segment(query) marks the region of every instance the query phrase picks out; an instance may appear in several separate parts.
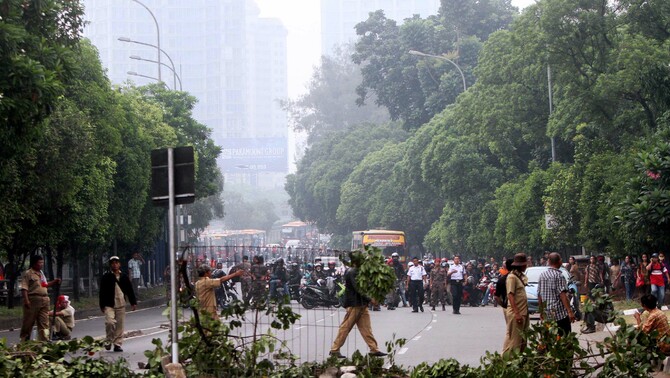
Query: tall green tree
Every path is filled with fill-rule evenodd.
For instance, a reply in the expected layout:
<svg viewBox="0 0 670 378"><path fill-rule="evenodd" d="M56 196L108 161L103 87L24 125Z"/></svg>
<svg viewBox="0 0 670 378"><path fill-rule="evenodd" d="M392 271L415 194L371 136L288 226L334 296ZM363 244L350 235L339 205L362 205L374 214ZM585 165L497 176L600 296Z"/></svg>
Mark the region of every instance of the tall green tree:
<svg viewBox="0 0 670 378"><path fill-rule="evenodd" d="M336 216L337 210L340 205L341 187L356 167L369 153L379 150L388 142L398 142L407 138L406 134L394 124L377 126L368 124L363 124L352 127L345 132L333 133L327 138L309 148L299 163L297 172L288 176L285 188L290 197L289 203L292 207L295 215L304 221L316 222L318 228L322 232L345 235L350 231L349 226L338 222Z"/></svg>
<svg viewBox="0 0 670 378"><path fill-rule="evenodd" d="M52 113L63 93L65 84L76 76L77 68L75 60L77 43L80 39L83 26L83 9L79 1L62 1L58 0L34 1L7 0L0 3L0 178L0 190L4 195L4 200L0 206L0 244L8 245L12 235L20 230L21 224L25 221L29 222L37 216L31 203L20 201L26 190L30 190L22 172L35 161L35 146L45 126L44 120Z"/></svg>

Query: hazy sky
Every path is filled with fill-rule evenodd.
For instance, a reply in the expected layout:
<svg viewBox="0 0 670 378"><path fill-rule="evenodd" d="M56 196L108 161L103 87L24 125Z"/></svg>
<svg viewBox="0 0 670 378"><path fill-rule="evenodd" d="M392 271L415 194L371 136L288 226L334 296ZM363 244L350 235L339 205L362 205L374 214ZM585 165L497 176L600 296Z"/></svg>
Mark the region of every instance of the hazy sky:
<svg viewBox="0 0 670 378"><path fill-rule="evenodd" d="M320 29L320 0L255 0L260 8L262 17L275 17L281 19L288 30L288 91L292 99L305 92L305 87L311 76L314 66L319 64L321 48ZM515 6L522 8L529 4L533 4L535 0L511 0Z"/></svg>

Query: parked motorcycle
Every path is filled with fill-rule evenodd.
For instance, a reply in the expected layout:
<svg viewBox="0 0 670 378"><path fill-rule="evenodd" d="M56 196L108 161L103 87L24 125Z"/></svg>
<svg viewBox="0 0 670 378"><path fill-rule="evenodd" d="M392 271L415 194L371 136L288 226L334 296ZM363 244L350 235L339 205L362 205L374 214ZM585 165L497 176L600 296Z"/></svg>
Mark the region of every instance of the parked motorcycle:
<svg viewBox="0 0 670 378"><path fill-rule="evenodd" d="M224 308L230 303L239 299L239 295L231 279L222 283L220 287L215 290L216 301L219 308ZM216 269L212 274L212 278L219 278L225 276L224 270Z"/></svg>
<svg viewBox="0 0 670 378"><path fill-rule="evenodd" d="M386 305L389 310L393 310L398 307L399 303L400 303L401 299L400 285L405 284L401 281L397 279L393 290L387 294L385 301Z"/></svg>
<svg viewBox="0 0 670 378"><path fill-rule="evenodd" d="M489 291L488 303L493 303L494 307L498 307L498 303L495 297L496 291L496 287L499 280L496 276L490 280L490 281L488 285L488 293Z"/></svg>
<svg viewBox="0 0 670 378"><path fill-rule="evenodd" d="M475 303L478 305L482 303L482 300L486 294L487 290L489 287L491 282L490 278L486 275L483 275L481 279L479 281L476 287L477 292L477 296L479 300L479 301ZM489 299L490 301L490 296Z"/></svg>
<svg viewBox="0 0 670 378"><path fill-rule="evenodd" d="M336 281L335 277L326 277L326 280L320 279L316 285L305 285L300 295L301 299L300 303L307 309L311 309L318 306L329 307L333 307L337 308L342 306L342 295L338 293L343 293L344 285Z"/></svg>
<svg viewBox="0 0 670 378"><path fill-rule="evenodd" d="M472 307L477 307L480 305L483 293L479 287L480 283L476 282L474 277L471 276L467 278L464 286L462 302L464 304L468 304Z"/></svg>
<svg viewBox="0 0 670 378"><path fill-rule="evenodd" d="M300 302L300 297L301 285L298 283L289 283L289 294L291 299Z"/></svg>

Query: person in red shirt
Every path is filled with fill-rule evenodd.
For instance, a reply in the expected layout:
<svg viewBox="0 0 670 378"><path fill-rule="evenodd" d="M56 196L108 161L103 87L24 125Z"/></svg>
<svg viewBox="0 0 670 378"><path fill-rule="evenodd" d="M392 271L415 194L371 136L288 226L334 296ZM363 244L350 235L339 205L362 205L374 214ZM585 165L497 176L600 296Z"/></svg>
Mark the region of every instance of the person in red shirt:
<svg viewBox="0 0 670 378"><path fill-rule="evenodd" d="M659 257L657 253L653 253L651 257L651 262L647 265L647 270L649 273L650 282L651 286L651 294L657 298L657 305L659 309L663 306L664 302L665 292L665 285L666 279L670 281L670 276L668 275L668 271L664 265L659 261Z"/></svg>

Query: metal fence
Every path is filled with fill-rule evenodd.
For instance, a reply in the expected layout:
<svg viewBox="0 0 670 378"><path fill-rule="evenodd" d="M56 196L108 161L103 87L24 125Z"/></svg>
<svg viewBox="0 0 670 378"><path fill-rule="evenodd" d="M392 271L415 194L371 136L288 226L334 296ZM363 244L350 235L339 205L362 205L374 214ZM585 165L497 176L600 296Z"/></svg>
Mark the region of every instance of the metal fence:
<svg viewBox="0 0 670 378"><path fill-rule="evenodd" d="M221 263L226 267L231 267L242 262L242 257L247 256L250 260L255 256L261 256L267 262L281 258L288 263L296 262L300 264L304 263L313 262L315 258L323 256L339 256L344 251L306 247L287 248L279 247L221 246L190 246L189 248L193 256L197 261Z"/></svg>
<svg viewBox="0 0 670 378"><path fill-rule="evenodd" d="M300 318L287 330L279 330L272 328L273 316L268 316L265 310L258 311L251 309L246 312L240 327L235 332L235 336L248 337L254 334L258 336L270 336L276 340L276 346L274 350L259 355L259 361L266 359L278 366L287 366L292 362L284 357L280 352L288 352L295 358L294 363L299 364L306 362L322 362L329 358L330 349L336 337L341 323L346 313L345 308L324 308L304 309L297 301L292 301L289 305L292 311L299 314ZM351 357L357 349L365 356L369 351L357 328L355 325L346 340L345 344L340 348L340 352L346 356ZM217 361L211 361L211 365L207 367L206 372L218 377L228 377L232 373L227 366L223 366ZM232 318L223 317L221 322L230 322ZM380 349L385 350L385 345L379 345Z"/></svg>

